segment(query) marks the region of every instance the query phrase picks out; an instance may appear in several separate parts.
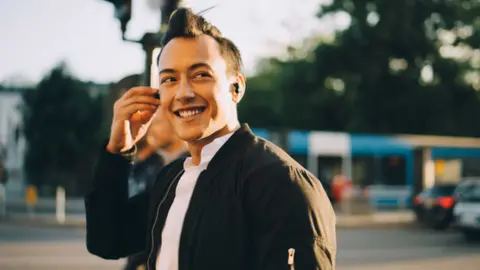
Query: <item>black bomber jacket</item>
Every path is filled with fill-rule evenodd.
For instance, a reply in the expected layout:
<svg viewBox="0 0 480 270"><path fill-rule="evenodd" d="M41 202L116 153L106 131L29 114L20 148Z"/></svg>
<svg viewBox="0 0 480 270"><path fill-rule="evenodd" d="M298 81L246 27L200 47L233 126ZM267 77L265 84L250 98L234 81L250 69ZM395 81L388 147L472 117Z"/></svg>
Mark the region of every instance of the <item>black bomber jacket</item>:
<svg viewBox="0 0 480 270"><path fill-rule="evenodd" d="M246 123L230 137L213 158L197 180L185 218L180 240L179 257L179 270L280 270L335 269L336 246L335 215L329 200L319 180L274 144L254 135ZM175 188L183 172L183 159L177 160L161 170L153 186L148 190L134 197L128 198L128 177L132 164L122 156L109 153L102 148L94 173L92 187L85 197L86 217L86 243L89 252L105 259L118 259L139 252L148 251L148 269L155 269L155 262L161 243L161 234L170 207L175 195Z"/></svg>

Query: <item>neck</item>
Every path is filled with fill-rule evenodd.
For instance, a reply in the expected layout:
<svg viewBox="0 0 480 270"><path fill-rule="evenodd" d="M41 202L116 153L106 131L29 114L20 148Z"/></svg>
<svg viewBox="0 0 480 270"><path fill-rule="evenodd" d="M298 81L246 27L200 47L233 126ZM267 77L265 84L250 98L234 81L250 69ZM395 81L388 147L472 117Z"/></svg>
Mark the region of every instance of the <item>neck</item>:
<svg viewBox="0 0 480 270"><path fill-rule="evenodd" d="M182 140L178 139L164 147L162 147L161 151L166 163L168 163L173 160L177 158L180 154L187 151L188 149L186 143Z"/></svg>
<svg viewBox="0 0 480 270"><path fill-rule="evenodd" d="M233 132L240 127L239 121L235 121L234 123L228 124L223 128L214 133L207 137L193 142L189 142L188 145L189 150L192 158L192 164L195 166L199 165L201 161L201 152L203 148L217 138L224 136Z"/></svg>

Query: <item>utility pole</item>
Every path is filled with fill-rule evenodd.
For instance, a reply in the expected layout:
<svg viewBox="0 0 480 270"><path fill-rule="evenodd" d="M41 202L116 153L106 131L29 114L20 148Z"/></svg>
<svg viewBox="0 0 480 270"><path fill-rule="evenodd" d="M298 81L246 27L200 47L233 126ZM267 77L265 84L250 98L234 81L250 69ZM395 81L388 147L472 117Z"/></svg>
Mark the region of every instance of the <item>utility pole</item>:
<svg viewBox="0 0 480 270"><path fill-rule="evenodd" d="M131 18L132 6L132 0L104 0L114 5L115 11L115 17L119 20L122 33L122 40L140 44L145 53L144 81L144 85L150 85L150 78L152 59L152 54L155 48L160 47L160 43L169 20L172 13L179 7L181 0L162 0L160 7L161 14L159 31L155 33L146 32L140 40L134 40L126 38L125 33L127 29L128 23Z"/></svg>

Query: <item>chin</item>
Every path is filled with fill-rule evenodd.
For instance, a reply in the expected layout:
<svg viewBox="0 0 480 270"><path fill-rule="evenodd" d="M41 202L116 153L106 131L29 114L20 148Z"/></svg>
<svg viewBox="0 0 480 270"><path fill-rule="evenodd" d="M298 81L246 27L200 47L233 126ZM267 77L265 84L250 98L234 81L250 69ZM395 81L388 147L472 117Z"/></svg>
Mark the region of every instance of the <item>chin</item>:
<svg viewBox="0 0 480 270"><path fill-rule="evenodd" d="M204 130L201 128L194 126L190 126L192 127L181 127L176 129L176 132L179 138L183 140L183 141L192 142L196 141L202 138L204 134Z"/></svg>

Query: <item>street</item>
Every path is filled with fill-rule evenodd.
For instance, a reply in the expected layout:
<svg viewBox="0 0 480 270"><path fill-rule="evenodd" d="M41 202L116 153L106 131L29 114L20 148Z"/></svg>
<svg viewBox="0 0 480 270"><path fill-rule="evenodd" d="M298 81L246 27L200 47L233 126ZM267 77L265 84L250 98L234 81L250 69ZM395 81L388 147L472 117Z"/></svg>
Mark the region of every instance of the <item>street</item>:
<svg viewBox="0 0 480 270"><path fill-rule="evenodd" d="M440 232L414 227L402 228L367 228L338 229L338 245L337 268L341 270L386 269L451 269L460 270L477 269L480 262L480 244L465 243L461 235L453 231ZM23 226L0 223L0 270L14 270L35 269L39 270L56 269L121 269L124 261L106 261L88 254L85 248L84 239L84 230L79 228L64 228Z"/></svg>
<svg viewBox="0 0 480 270"><path fill-rule="evenodd" d="M37 227L28 226L8 225L0 223L0 269L5 270L19 270L36 269L40 270L55 269L73 269L77 270L90 269L121 269L123 261L107 261L91 255L87 252L84 241L85 237L84 230L79 228L69 228Z"/></svg>
<svg viewBox="0 0 480 270"><path fill-rule="evenodd" d="M423 228L413 227L403 228L348 229L341 229L337 231L338 244L337 265L340 270L366 270L387 269L391 270L410 269L451 269L460 270L479 269L480 259L480 243L467 243L460 234L454 231L435 231Z"/></svg>

